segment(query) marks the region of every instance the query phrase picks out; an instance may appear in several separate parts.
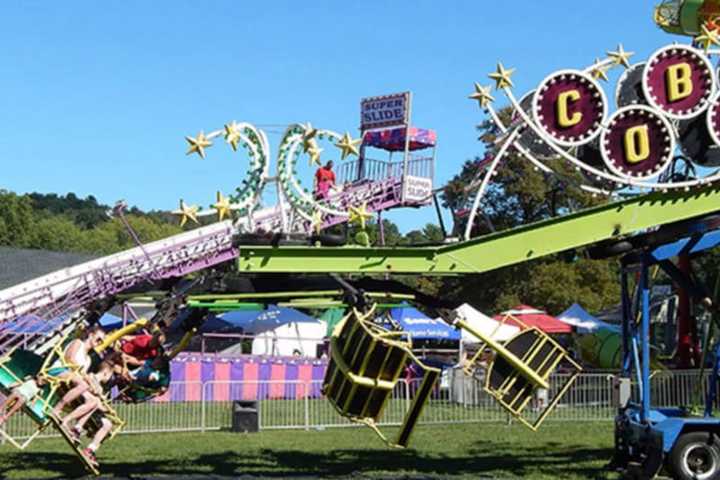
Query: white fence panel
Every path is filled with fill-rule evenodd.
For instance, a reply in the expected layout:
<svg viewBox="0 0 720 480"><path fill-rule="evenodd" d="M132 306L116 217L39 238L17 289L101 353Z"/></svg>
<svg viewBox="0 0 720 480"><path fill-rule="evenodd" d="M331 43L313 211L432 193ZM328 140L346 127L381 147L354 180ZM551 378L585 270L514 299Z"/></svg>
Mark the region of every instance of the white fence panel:
<svg viewBox="0 0 720 480"><path fill-rule="evenodd" d="M124 433L192 431L228 429L232 426L233 401L256 402L260 429L320 429L355 425L339 415L321 393L321 381L281 381L241 381L173 382L169 390L162 398L142 404L115 403L118 413L126 422ZM460 370L452 370L446 387L436 387L420 417L419 424L445 424L475 422L507 422L511 418L483 389L483 377L467 377ZM582 373L546 421L550 422L573 421L612 421L616 412L612 404L612 374ZM702 403L709 384L709 373L698 386L699 377L697 371L667 371L657 373L652 380L652 406L690 405L697 399ZM420 380L400 380L395 388L383 414L380 425L400 425L420 384ZM5 424L6 431L17 438L25 438L35 432L35 424L19 413ZM551 377L550 397L567 379L567 375L559 374ZM530 417L542 408L541 399L536 399L526 409ZM50 436L55 433L49 428L40 436ZM635 396L638 389L634 384Z"/></svg>

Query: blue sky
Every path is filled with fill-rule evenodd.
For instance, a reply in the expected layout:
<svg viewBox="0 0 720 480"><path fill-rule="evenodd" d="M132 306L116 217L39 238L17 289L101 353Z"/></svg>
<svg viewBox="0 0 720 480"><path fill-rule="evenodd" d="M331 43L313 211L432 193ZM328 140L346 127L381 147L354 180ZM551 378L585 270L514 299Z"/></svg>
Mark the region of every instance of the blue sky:
<svg viewBox="0 0 720 480"><path fill-rule="evenodd" d="M230 193L242 179L246 162L218 145L209 150L208 160L185 156L184 135L216 129L232 119L270 126L310 121L316 126L357 134L360 97L410 90L414 93L413 124L438 131L437 183L443 183L458 172L463 162L481 151L473 127L483 119L480 110L467 97L475 80L484 83L498 60L517 69L514 78L517 95L531 89L555 69L584 67L620 42L640 60L673 39L652 24L652 2L619 0L598 2L520 0L512 2L468 1L343 1L283 2L199 1L46 2L18 0L4 3L0 39L0 187L18 192L74 192L80 196L92 194L107 204L122 198L145 209L174 209L180 197L195 203L210 204L218 188ZM389 216L405 231L435 219L431 209L397 211ZM270 142L276 146L280 135L271 132Z"/></svg>

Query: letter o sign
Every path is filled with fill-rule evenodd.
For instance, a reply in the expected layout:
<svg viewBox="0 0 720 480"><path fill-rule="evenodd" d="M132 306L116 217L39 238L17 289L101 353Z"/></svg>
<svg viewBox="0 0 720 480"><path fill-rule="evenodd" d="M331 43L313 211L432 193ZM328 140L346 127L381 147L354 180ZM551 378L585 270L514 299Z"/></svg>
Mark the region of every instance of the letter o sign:
<svg viewBox="0 0 720 480"><path fill-rule="evenodd" d="M653 107L658 109L671 119L680 120L693 118L704 111L708 106L715 92L715 74L710 60L699 50L689 46L679 45L671 45L660 49L653 54L648 61L643 72L642 83L643 92L648 103Z"/></svg>
<svg viewBox="0 0 720 480"><path fill-rule="evenodd" d="M533 98L532 107L535 122L545 134L551 137L554 143L567 147L582 145L592 140L600 133L603 122L607 114L607 101L603 90L595 80L585 73L575 70L565 70L556 72L549 76L540 84Z"/></svg>
<svg viewBox="0 0 720 480"><path fill-rule="evenodd" d="M629 177L641 180L656 176L663 172L671 163L675 146L675 142L670 123L658 112L649 107L641 105L632 105L618 110L610 117L607 128L603 131L600 139L601 155L606 165L610 171L621 177Z"/></svg>
<svg viewBox="0 0 720 480"><path fill-rule="evenodd" d="M707 127L711 138L715 145L720 146L720 93L713 98L706 114Z"/></svg>

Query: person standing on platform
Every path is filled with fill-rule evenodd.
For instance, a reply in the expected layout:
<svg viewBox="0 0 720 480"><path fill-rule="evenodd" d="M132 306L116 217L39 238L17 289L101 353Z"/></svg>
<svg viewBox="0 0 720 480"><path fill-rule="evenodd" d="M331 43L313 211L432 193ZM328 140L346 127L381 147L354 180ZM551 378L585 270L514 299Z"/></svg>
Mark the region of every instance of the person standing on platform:
<svg viewBox="0 0 720 480"><path fill-rule="evenodd" d="M335 186L336 179L335 174L333 171L333 161L331 160L317 170L315 174L315 197L318 199L327 199L331 188Z"/></svg>

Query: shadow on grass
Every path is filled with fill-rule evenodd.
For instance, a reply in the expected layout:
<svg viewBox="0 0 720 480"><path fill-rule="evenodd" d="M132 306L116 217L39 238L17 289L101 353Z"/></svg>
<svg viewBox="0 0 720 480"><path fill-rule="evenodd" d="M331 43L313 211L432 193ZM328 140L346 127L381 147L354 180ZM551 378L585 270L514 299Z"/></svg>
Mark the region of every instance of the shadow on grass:
<svg viewBox="0 0 720 480"><path fill-rule="evenodd" d="M445 478L462 475L477 478L503 478L509 475L532 478L533 473L558 478L574 477L587 478L607 478L606 474L598 464L605 464L613 453L611 449L594 449L583 447L564 446L555 451L539 448L521 453L522 445L493 442L477 442L470 451L461 455L452 455L451 450L446 454L430 454L407 450L349 449L315 453L298 450L254 450L250 452L232 451L201 455L171 462L161 460L111 461L101 464L102 474L110 476L141 478L156 475L218 476L283 477L338 477L361 476L365 478ZM4 455L0 475L1 479L11 472L16 474L29 467L41 465L44 470L58 473L55 478L80 477L86 474L73 455L56 453L29 453L19 452Z"/></svg>
<svg viewBox="0 0 720 480"><path fill-rule="evenodd" d="M10 473L16 474L31 469L36 470L40 468L47 471L56 473L56 478L80 477L87 476L86 471L76 456L72 454L66 453L44 452L40 453L24 452L3 452L2 457L2 463L0 466L0 478L7 478Z"/></svg>

